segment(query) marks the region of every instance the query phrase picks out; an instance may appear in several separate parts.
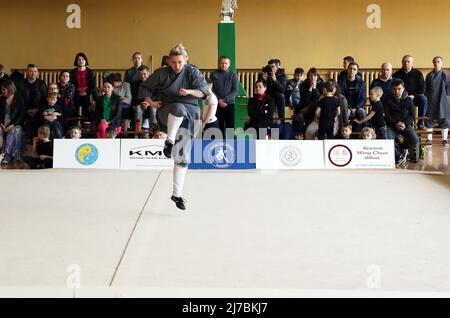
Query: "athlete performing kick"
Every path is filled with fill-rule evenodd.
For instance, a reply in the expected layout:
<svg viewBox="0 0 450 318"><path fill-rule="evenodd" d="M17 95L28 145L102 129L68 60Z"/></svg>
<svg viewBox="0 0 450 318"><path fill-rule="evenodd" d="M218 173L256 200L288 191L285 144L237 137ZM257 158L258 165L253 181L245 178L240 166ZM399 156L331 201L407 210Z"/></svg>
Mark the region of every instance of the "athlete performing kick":
<svg viewBox="0 0 450 318"><path fill-rule="evenodd" d="M167 137L164 148L164 156L174 159L173 182L173 194L171 198L179 209L186 210L185 201L182 197L182 192L185 179L192 146L192 142L200 128L200 109L198 103L198 99L205 99L208 93L208 87L205 78L202 74L199 69L192 65L188 64L188 53L182 44L179 44L169 52L169 67L157 69L142 85L147 88L152 92L152 96L145 96L145 102L157 110L157 120L163 131L167 131Z"/></svg>

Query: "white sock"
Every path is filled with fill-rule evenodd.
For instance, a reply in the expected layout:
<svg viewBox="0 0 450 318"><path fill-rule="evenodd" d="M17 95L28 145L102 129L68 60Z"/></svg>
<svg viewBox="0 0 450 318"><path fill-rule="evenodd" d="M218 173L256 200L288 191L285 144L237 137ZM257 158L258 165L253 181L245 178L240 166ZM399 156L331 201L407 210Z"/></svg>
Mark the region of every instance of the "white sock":
<svg viewBox="0 0 450 318"><path fill-rule="evenodd" d="M167 139L173 144L175 141L176 135L178 130L182 123L184 119L184 117L176 117L171 114L169 114L168 117L168 134L167 132L168 136Z"/></svg>
<svg viewBox="0 0 450 318"><path fill-rule="evenodd" d="M174 165L173 176L173 195L176 197L181 197L184 185L184 183L188 168L176 164Z"/></svg>
<svg viewBox="0 0 450 318"><path fill-rule="evenodd" d="M432 140L433 138L433 133L432 135L433 129L427 129L428 134L427 135L427 140Z"/></svg>
<svg viewBox="0 0 450 318"><path fill-rule="evenodd" d="M442 129L441 132L442 136L442 140L447 140L448 138L448 128L446 129Z"/></svg>

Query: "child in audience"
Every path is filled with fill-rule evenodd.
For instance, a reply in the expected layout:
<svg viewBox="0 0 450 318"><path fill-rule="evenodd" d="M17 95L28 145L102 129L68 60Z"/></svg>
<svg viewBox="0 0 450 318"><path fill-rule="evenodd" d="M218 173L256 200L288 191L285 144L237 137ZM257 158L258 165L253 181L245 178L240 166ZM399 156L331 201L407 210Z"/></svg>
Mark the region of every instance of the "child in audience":
<svg viewBox="0 0 450 318"><path fill-rule="evenodd" d="M153 126L151 130L152 139L165 139L167 138L167 134L160 130L159 126Z"/></svg>
<svg viewBox="0 0 450 318"><path fill-rule="evenodd" d="M49 83L48 92L49 96L51 94L55 94L59 96L57 97L61 97L59 95L59 89L57 84L55 83L51 83L50 85Z"/></svg>
<svg viewBox="0 0 450 318"><path fill-rule="evenodd" d="M47 103L44 108L43 117L44 115L45 124L50 127L51 135L51 139L58 138L64 138L64 131L61 123L59 119L62 114L62 107L63 107L58 99L58 93L49 93L47 99Z"/></svg>
<svg viewBox="0 0 450 318"><path fill-rule="evenodd" d="M336 89L334 82L329 81L324 85L323 92L323 98L319 102L318 106L316 110L316 115L319 119L319 125L318 136L320 140L333 139L334 135L334 125L336 118L340 113L340 106L339 99L334 96Z"/></svg>
<svg viewBox="0 0 450 318"><path fill-rule="evenodd" d="M116 129L115 128L110 126L111 127L106 128L106 138L109 139L116 139L117 135Z"/></svg>
<svg viewBox="0 0 450 318"><path fill-rule="evenodd" d="M376 139L376 135L375 131L372 128L366 127L364 128L363 128L360 135L361 137L361 139L367 140L371 140Z"/></svg>
<svg viewBox="0 0 450 318"><path fill-rule="evenodd" d="M347 124L341 128L341 139L345 139L346 140L351 139L352 130L352 126L351 124Z"/></svg>
<svg viewBox="0 0 450 318"><path fill-rule="evenodd" d="M33 157L25 157L25 161L31 169L45 169L52 168L53 164L53 142L49 139L50 135L50 128L46 126L43 126L38 129L38 136L33 139L33 147L32 145L33 153Z"/></svg>
<svg viewBox="0 0 450 318"><path fill-rule="evenodd" d="M370 101L372 106L369 114L364 118L360 120L354 119L353 121L359 125L367 122L371 120L372 125L374 128L378 139L387 139L387 128L386 123L384 117L384 108L381 99L383 95L383 90L379 87L375 87L370 90Z"/></svg>
<svg viewBox="0 0 450 318"><path fill-rule="evenodd" d="M80 127L78 126L73 126L69 128L69 138L72 139L81 139L82 135L82 131Z"/></svg>

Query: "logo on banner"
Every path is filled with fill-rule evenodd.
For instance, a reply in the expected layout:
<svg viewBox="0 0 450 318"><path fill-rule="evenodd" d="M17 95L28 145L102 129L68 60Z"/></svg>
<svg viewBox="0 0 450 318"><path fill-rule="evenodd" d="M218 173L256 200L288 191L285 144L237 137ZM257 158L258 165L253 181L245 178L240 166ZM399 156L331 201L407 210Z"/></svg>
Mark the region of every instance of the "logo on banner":
<svg viewBox="0 0 450 318"><path fill-rule="evenodd" d="M205 148L207 158L207 162L212 164L215 168L224 169L228 168L234 164L236 160L236 154L234 148L230 145L226 143L218 142L215 143L213 142Z"/></svg>
<svg viewBox="0 0 450 318"><path fill-rule="evenodd" d="M280 160L285 166L290 167L294 167L298 165L303 159L303 155L301 151L298 147L290 145L289 146L285 146L280 152Z"/></svg>
<svg viewBox="0 0 450 318"><path fill-rule="evenodd" d="M351 149L344 145L336 145L329 150L328 157L329 159L332 164L337 167L345 167L351 163L353 159L353 155Z"/></svg>
<svg viewBox="0 0 450 318"><path fill-rule="evenodd" d="M98 160L99 154L97 147L91 144L83 144L78 147L75 153L75 155L77 162L81 164L81 165L88 166L92 165Z"/></svg>
<svg viewBox="0 0 450 318"><path fill-rule="evenodd" d="M163 146L156 145L152 145L150 146L142 147L138 148L134 148L129 150L129 158L135 160L135 159L158 160L167 159L163 153Z"/></svg>

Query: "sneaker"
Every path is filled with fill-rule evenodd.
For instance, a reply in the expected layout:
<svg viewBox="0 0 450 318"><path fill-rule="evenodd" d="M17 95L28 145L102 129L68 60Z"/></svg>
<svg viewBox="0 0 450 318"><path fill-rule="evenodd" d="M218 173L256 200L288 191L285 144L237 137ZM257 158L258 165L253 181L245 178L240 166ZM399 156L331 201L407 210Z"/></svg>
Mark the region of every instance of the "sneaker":
<svg viewBox="0 0 450 318"><path fill-rule="evenodd" d="M176 197L173 195L172 194L171 200L174 201L177 207L178 208L182 210L186 210L186 205L185 207L186 200L180 197Z"/></svg>
<svg viewBox="0 0 450 318"><path fill-rule="evenodd" d="M165 143L163 151L164 155L168 158L172 158L172 153L173 143L172 143L168 140L166 140Z"/></svg>
<svg viewBox="0 0 450 318"><path fill-rule="evenodd" d="M426 143L428 146L432 146L433 143L431 139L430 141L429 138L426 142Z"/></svg>
<svg viewBox="0 0 450 318"><path fill-rule="evenodd" d="M396 163L398 165L402 165L406 162L408 153L408 150L405 149L404 151L399 157Z"/></svg>
<svg viewBox="0 0 450 318"><path fill-rule="evenodd" d="M442 146L445 147L449 147L449 145L448 140L443 140L442 142Z"/></svg>

